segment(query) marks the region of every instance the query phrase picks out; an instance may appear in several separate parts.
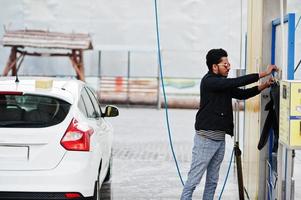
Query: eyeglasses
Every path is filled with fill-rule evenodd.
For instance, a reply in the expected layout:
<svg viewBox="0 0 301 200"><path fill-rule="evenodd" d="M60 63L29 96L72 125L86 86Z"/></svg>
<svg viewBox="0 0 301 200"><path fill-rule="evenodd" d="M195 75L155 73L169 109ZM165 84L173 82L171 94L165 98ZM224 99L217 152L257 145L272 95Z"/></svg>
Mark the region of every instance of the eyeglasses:
<svg viewBox="0 0 301 200"><path fill-rule="evenodd" d="M221 64L217 64L218 66L222 66L226 68L230 68L231 64L229 63L225 63Z"/></svg>

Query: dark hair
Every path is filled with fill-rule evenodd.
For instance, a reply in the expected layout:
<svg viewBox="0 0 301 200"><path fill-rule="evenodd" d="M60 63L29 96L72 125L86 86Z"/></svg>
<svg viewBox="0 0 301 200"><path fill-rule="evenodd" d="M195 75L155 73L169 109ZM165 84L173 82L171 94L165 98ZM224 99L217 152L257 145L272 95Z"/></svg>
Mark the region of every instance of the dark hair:
<svg viewBox="0 0 301 200"><path fill-rule="evenodd" d="M212 65L214 64L218 64L221 60L222 57L228 57L228 55L226 51L224 49L220 48L221 49L213 49L209 50L206 56L206 63L208 67L209 71L212 71Z"/></svg>

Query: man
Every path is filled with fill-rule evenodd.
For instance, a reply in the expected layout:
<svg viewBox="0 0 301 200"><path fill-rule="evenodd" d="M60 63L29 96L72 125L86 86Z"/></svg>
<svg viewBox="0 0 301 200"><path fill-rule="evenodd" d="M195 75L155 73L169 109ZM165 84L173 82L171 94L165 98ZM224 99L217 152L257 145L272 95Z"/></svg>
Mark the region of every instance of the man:
<svg viewBox="0 0 301 200"><path fill-rule="evenodd" d="M270 75L273 70L277 70L277 67L273 65L269 65L266 71L247 75L236 78L227 78L230 68L230 64L227 57L228 56L226 51L222 49L211 49L206 56L206 61L209 71L202 79L200 87L200 107L196 115L195 127L196 133L194 139L194 145L192 151L192 161L190 170L188 174L188 178L183 189L181 200L188 200L192 199L192 195L195 188L200 182L203 174L207 169L206 181L203 196L203 200L212 200L214 196L215 191L218 181L220 166L224 158L225 146L225 133L233 137L233 121L232 98L241 99L247 99L257 95L264 89L269 87L273 82L271 78L267 81L257 86L252 87L248 89L240 89L239 87L247 85L258 81L259 79Z"/></svg>

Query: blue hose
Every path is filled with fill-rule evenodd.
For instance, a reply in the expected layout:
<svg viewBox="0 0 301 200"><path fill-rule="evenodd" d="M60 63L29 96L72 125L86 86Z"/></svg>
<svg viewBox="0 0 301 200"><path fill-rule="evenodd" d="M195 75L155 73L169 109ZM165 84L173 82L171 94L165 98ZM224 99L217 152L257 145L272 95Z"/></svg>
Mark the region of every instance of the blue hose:
<svg viewBox="0 0 301 200"><path fill-rule="evenodd" d="M160 74L161 83L163 92L164 100L165 113L166 121L168 132L169 142L172 153L175 163L178 174L179 177L183 186L184 186L184 182L181 175L181 172L180 172L177 160L173 146L172 138L171 134L171 130L169 122L169 116L168 111L167 98L165 88L163 72L163 68L161 56L160 37L159 31L158 16L157 0L154 0L155 11L156 27L157 46L158 58ZM219 196L219 200L220 200L226 184L231 166L232 161L234 152L234 148L231 155L231 157L230 162L225 180L223 186L222 190Z"/></svg>
<svg viewBox="0 0 301 200"><path fill-rule="evenodd" d="M171 135L171 131L169 123L168 107L167 103L167 99L165 90L165 86L163 78L164 78L163 74L163 70L161 58L160 41L159 28L158 19L158 15L157 0L154 0L155 9L156 27L157 44L158 58L159 63L160 75L161 83L163 92L164 100L165 114L166 118L166 122L168 130L169 142L172 153L176 166L178 174L179 177L183 186L184 186L184 182L182 178L181 173L179 169L178 163L176 158Z"/></svg>
<svg viewBox="0 0 301 200"><path fill-rule="evenodd" d="M233 148L230 160L230 162L227 172L224 182L222 189L219 196L219 200L221 199L225 186L228 179L229 172L230 170L233 157L234 153L234 148Z"/></svg>

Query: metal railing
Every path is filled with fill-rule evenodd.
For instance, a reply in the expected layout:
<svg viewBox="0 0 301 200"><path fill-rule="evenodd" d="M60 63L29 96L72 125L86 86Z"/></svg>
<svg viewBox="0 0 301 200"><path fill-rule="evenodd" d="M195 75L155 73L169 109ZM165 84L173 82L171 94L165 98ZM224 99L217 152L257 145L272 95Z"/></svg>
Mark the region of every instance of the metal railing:
<svg viewBox="0 0 301 200"><path fill-rule="evenodd" d="M97 70L99 81L98 94L103 102L108 102L124 104L132 104L153 105L159 108L162 106L161 96L161 89L159 67L157 63L156 52L152 51L111 51L109 55L107 51L98 51L98 70ZM180 72L177 77L173 71L173 76L167 73L164 78L164 82L169 89L167 89L167 95L173 99L169 104L170 107L196 107L199 99L199 89L193 89L194 86L199 83L200 78L182 77L182 73ZM187 101L182 105L178 105L177 98L185 99ZM119 56L119 63L118 67L114 66L116 62L116 55ZM136 64L133 58L136 53L141 57L136 60ZM105 56L106 52L111 62L105 62ZM145 63L140 61L147 57L148 59ZM191 76L195 75L194 71L191 69ZM180 71L190 70L186 68L184 69L180 69ZM141 68L136 66L142 64ZM114 74L114 68L115 67L116 71ZM152 60L148 60L151 56ZM190 91L186 89L190 87Z"/></svg>

